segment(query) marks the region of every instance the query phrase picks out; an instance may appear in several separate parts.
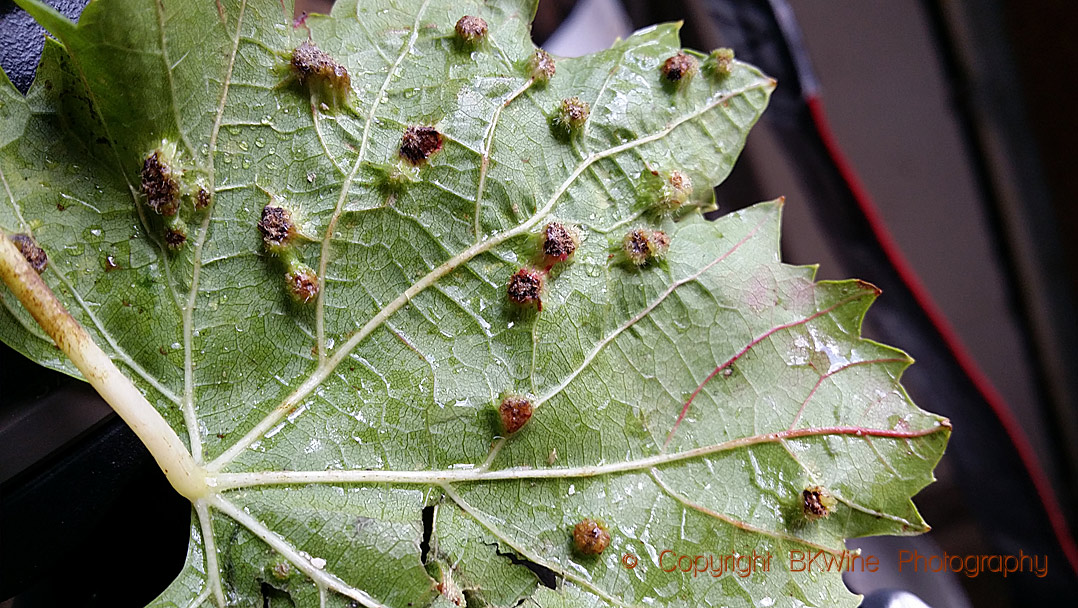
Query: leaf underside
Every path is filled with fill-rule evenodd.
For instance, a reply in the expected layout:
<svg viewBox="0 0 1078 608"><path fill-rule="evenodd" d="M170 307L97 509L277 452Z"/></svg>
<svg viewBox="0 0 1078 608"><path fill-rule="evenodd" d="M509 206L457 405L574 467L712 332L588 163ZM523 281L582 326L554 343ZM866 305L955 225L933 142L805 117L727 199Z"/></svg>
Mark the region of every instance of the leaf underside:
<svg viewBox="0 0 1078 608"><path fill-rule="evenodd" d="M857 605L836 572L788 572L789 551L841 551L848 536L919 533L927 528L909 498L928 483L950 433L944 420L916 408L898 383L909 356L859 337L861 320L878 291L863 282L813 282L814 268L784 266L777 255L781 202L763 203L708 223L696 210L711 203L711 188L727 175L775 83L742 62L725 78L704 69L681 87L662 82L661 65L679 50L676 25L651 27L593 56L559 60L549 84L529 81L531 1L338 1L331 16L313 15L294 28L290 10L275 1L94 0L74 27L33 0L19 1L53 32L28 97L0 82L0 228L32 235L50 257L43 279L218 477L220 488L195 505L187 564L155 606L240 605L350 606L514 605L812 606ZM176 147L176 166L213 197L208 209L181 208L189 239L178 250L164 246L164 224L139 191L143 160L163 142ZM303 304L288 297L282 260L266 251L256 224L269 202L291 210L300 234L294 253L322 277L322 296ZM580 247L546 275L541 310L508 301L505 284L518 269L536 264L540 231L551 220L572 227ZM326 104L288 71L290 53L308 37L348 70L352 82L344 103ZM79 375L7 290L0 290L0 338L44 366ZM775 556L770 571L745 576L667 572L676 556L751 554ZM667 255L637 267L619 252L628 230L664 230L671 240ZM401 134L413 125L437 127L444 148L416 168L400 161ZM657 210L657 183L676 169L697 185L687 213ZM496 408L506 394L526 395L536 407L526 427L504 438ZM584 556L573 547L572 527L585 518L601 521L612 539L600 556ZM562 99L576 96L592 107L584 127L568 133L554 119ZM455 39L453 26L462 15L479 15L490 25L486 40L472 48ZM836 501L829 518L805 518L803 490L823 487ZM622 565L625 553L640 558L633 570Z"/></svg>

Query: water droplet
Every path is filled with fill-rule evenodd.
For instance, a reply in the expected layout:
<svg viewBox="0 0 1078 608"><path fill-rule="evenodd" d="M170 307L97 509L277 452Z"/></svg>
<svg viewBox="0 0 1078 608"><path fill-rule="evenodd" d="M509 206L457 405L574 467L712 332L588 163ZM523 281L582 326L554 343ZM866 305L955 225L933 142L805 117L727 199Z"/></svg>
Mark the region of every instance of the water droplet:
<svg viewBox="0 0 1078 608"><path fill-rule="evenodd" d="M243 141L239 142L239 148L244 151L248 151L249 147L248 143L246 141Z"/></svg>
<svg viewBox="0 0 1078 608"><path fill-rule="evenodd" d="M178 350L182 348L181 344L177 342L173 342L170 346L173 350Z"/></svg>
<svg viewBox="0 0 1078 608"><path fill-rule="evenodd" d="M258 137L255 141L255 145L259 148L261 148L265 146L265 141L262 137Z"/></svg>

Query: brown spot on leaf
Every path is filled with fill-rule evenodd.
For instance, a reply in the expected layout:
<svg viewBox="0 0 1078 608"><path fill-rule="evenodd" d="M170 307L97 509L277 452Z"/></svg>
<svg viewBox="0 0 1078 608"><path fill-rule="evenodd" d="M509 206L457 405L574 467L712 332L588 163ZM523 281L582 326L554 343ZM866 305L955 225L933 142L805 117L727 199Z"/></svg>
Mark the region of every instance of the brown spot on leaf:
<svg viewBox="0 0 1078 608"><path fill-rule="evenodd" d="M181 247L186 243L187 237L186 229L181 225L167 228L164 236L165 242L171 249L177 249Z"/></svg>
<svg viewBox="0 0 1078 608"><path fill-rule="evenodd" d="M434 128L429 126L412 126L407 129L402 137L399 153L401 157L414 165L418 165L424 162L432 155L440 150L443 145L443 135Z"/></svg>
<svg viewBox="0 0 1078 608"><path fill-rule="evenodd" d="M680 171L675 170L671 172L668 178L666 187L664 189L664 196L662 205L668 209L676 209L688 201L693 192L693 186L691 178Z"/></svg>
<svg viewBox="0 0 1078 608"><path fill-rule="evenodd" d="M573 533L574 547L578 553L589 556L601 554L609 545L611 538L608 532L600 522L585 518L574 526Z"/></svg>
<svg viewBox="0 0 1078 608"><path fill-rule="evenodd" d="M26 234L15 234L10 237L13 243L34 270L39 274L43 273L47 269L48 263L48 258L46 253L41 249L33 238Z"/></svg>
<svg viewBox="0 0 1078 608"><path fill-rule="evenodd" d="M273 577L279 580L285 580L291 575L291 567L289 563L284 561L281 561L274 564L272 568L272 573Z"/></svg>
<svg viewBox="0 0 1078 608"><path fill-rule="evenodd" d="M733 50L728 48L718 48L711 52L705 64L705 68L709 70L716 78L724 78L730 75L732 72L735 55Z"/></svg>

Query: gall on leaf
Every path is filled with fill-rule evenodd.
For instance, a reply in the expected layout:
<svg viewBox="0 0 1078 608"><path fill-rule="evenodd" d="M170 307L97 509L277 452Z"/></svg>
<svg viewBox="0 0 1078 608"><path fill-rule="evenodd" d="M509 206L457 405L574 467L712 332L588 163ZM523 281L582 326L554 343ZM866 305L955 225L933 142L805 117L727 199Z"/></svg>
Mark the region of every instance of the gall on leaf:
<svg viewBox="0 0 1078 608"><path fill-rule="evenodd" d="M507 287L507 294L510 301L520 306L528 306L535 304L538 310L542 310L541 296L544 284L544 276L541 271L531 268L521 268L511 277Z"/></svg>
<svg viewBox="0 0 1078 608"><path fill-rule="evenodd" d="M570 134L579 131L585 124L590 114L590 104L575 96L561 101L552 119L554 126L565 134Z"/></svg>
<svg viewBox="0 0 1078 608"><path fill-rule="evenodd" d="M175 250L181 248L186 244L188 236L188 230L186 222L180 216L176 215L165 218L165 226L164 241L169 248Z"/></svg>
<svg viewBox="0 0 1078 608"><path fill-rule="evenodd" d="M708 56L704 63L704 70L715 78L720 80L729 76L732 72L735 55L733 50L729 48L719 48L712 51Z"/></svg>
<svg viewBox="0 0 1078 608"><path fill-rule="evenodd" d="M47 269L48 263L48 258L46 253L38 245L35 239L28 234L11 234L10 239L37 274L41 274Z"/></svg>
<svg viewBox="0 0 1078 608"><path fill-rule="evenodd" d="M695 58L683 52L678 53L666 59L661 68L662 77L665 82L676 87L680 87L689 82L698 70L698 63Z"/></svg>
<svg viewBox="0 0 1078 608"><path fill-rule="evenodd" d="M556 71L555 61L544 49L537 49L529 60L527 66L527 71L530 77L538 84L546 84L555 75Z"/></svg>
<svg viewBox="0 0 1078 608"><path fill-rule="evenodd" d="M144 159L141 175L141 190L146 199L147 205L160 215L168 217L176 215L179 209L181 198L180 199L179 171L173 167L175 154L173 145L173 154L160 148L153 151Z"/></svg>
<svg viewBox="0 0 1078 608"><path fill-rule="evenodd" d="M291 565L286 561L279 561L274 564L271 569L271 573L274 578L281 581L288 579L291 574Z"/></svg>
<svg viewBox="0 0 1078 608"><path fill-rule="evenodd" d="M511 434L515 433L528 423L531 418L534 411L533 403L527 397L516 395L511 395L504 397L498 408L499 416L502 428L506 434Z"/></svg>
<svg viewBox="0 0 1078 608"><path fill-rule="evenodd" d="M475 16L465 15L458 20L455 26L455 32L460 42L467 47L474 47L479 45L486 37L488 33L488 24L484 19Z"/></svg>
<svg viewBox="0 0 1078 608"><path fill-rule="evenodd" d="M297 232L291 213L288 209L272 204L267 204L263 209L260 220L257 226L262 235L265 246L272 252L278 252L282 248L289 246L295 237Z"/></svg>
<svg viewBox="0 0 1078 608"><path fill-rule="evenodd" d="M832 512L837 503L836 499L824 488L819 486L810 486L803 490L801 498L803 514L806 520L811 521L828 517Z"/></svg>
<svg viewBox="0 0 1078 608"><path fill-rule="evenodd" d="M628 261L637 266L641 266L654 259L660 259L667 253L670 243L670 238L664 231L639 228L631 231L624 236L622 243L622 253Z"/></svg>
<svg viewBox="0 0 1078 608"><path fill-rule="evenodd" d="M564 261L574 254L579 244L579 240L574 230L557 222L550 222L544 228L541 235L541 246L543 255L547 258L548 263L554 263Z"/></svg>
<svg viewBox="0 0 1078 608"><path fill-rule="evenodd" d="M285 275L286 286L290 295L296 303L306 304L316 299L320 290L320 283L316 272L304 263L292 260Z"/></svg>
<svg viewBox="0 0 1078 608"><path fill-rule="evenodd" d="M434 154L442 149L444 140L442 135L435 127L425 126L411 126L403 134L399 150L399 156L413 165L419 165L425 162Z"/></svg>
<svg viewBox="0 0 1078 608"><path fill-rule="evenodd" d="M208 190L204 187L200 186L195 194L195 209L202 210L208 207L211 201L211 196Z"/></svg>
<svg viewBox="0 0 1078 608"><path fill-rule="evenodd" d="M691 178L680 171L675 170L670 172L662 191L662 198L660 202L660 207L665 210L673 211L683 206L690 198L693 192L693 186Z"/></svg>
<svg viewBox="0 0 1078 608"><path fill-rule="evenodd" d="M321 104L325 104L329 107L336 108L346 105L351 91L350 77L347 69L328 54L309 41L305 41L293 50L290 59L290 67L300 84L307 87L313 100Z"/></svg>
<svg viewBox="0 0 1078 608"><path fill-rule="evenodd" d="M572 533L574 548L578 554L589 556L600 555L610 544L611 537L605 526L601 522L587 518L585 518L574 526Z"/></svg>

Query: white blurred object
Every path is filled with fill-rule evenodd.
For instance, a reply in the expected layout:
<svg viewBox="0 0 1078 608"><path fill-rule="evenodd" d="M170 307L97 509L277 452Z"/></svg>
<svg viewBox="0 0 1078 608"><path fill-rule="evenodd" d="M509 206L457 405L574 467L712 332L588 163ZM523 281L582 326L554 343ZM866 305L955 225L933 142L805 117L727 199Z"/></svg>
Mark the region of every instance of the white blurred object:
<svg viewBox="0 0 1078 608"><path fill-rule="evenodd" d="M630 20L619 0L580 0L573 9L569 16L544 44L543 48L553 55L565 57L576 57L607 49L616 39L627 37L633 30Z"/></svg>
<svg viewBox="0 0 1078 608"><path fill-rule="evenodd" d="M881 608L932 608L915 595L905 591L896 591L888 594L884 601L887 603L874 603L869 600L872 598L866 598L864 606L872 605Z"/></svg>

